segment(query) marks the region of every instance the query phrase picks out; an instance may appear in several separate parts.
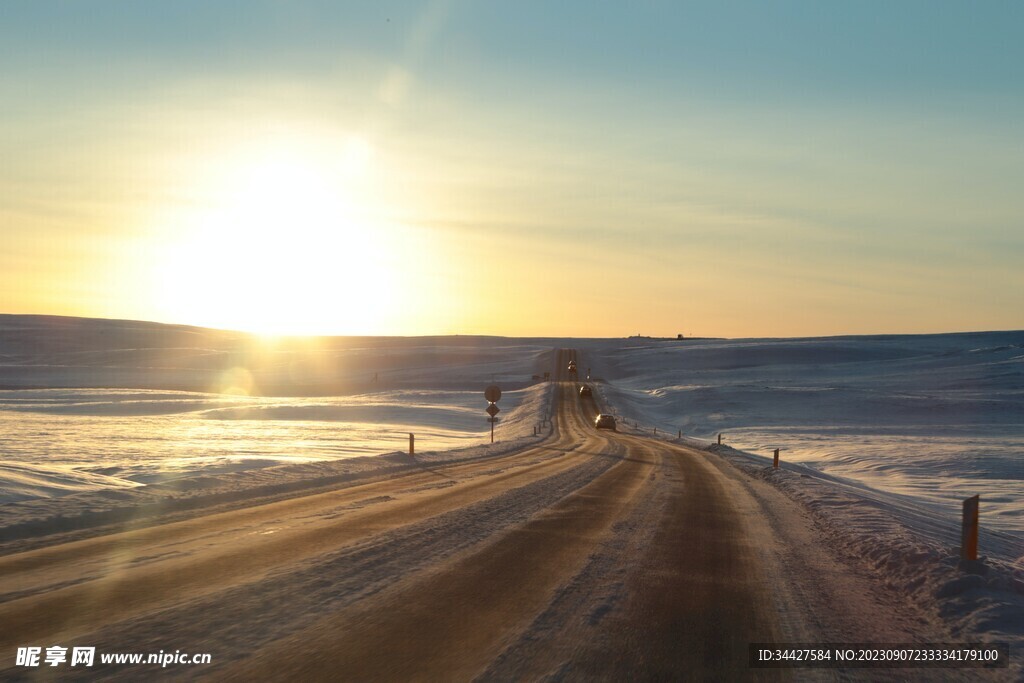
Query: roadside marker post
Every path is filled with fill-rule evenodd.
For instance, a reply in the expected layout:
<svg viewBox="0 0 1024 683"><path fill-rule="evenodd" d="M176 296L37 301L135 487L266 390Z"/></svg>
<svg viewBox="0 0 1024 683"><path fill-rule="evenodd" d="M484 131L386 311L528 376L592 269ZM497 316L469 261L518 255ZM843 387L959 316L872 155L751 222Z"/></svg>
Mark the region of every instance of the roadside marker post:
<svg viewBox="0 0 1024 683"><path fill-rule="evenodd" d="M682 433L679 429L677 438L681 439Z"/></svg>
<svg viewBox="0 0 1024 683"><path fill-rule="evenodd" d="M491 429L491 443L494 444L494 427L495 417L500 410L496 403L501 398L501 390L496 384L492 384L485 389L485 398L489 403L486 411L490 417Z"/></svg>
<svg viewBox="0 0 1024 683"><path fill-rule="evenodd" d="M979 510L980 494L963 500L962 517L961 559L973 561L977 560L978 546Z"/></svg>
<svg viewBox="0 0 1024 683"><path fill-rule="evenodd" d="M721 445L722 443L722 435L720 432L718 435L718 445Z"/></svg>
<svg viewBox="0 0 1024 683"><path fill-rule="evenodd" d="M500 410L495 403L490 403L486 411L490 416L489 420L491 424L491 443L495 442L494 441L494 424L496 420L495 416Z"/></svg>
<svg viewBox="0 0 1024 683"><path fill-rule="evenodd" d="M414 444L415 442L415 438L413 433L409 433L409 455L415 455L415 449Z"/></svg>
<svg viewBox="0 0 1024 683"><path fill-rule="evenodd" d="M779 456L780 450L781 449L777 448L774 451L774 457L773 468L778 470L779 466Z"/></svg>

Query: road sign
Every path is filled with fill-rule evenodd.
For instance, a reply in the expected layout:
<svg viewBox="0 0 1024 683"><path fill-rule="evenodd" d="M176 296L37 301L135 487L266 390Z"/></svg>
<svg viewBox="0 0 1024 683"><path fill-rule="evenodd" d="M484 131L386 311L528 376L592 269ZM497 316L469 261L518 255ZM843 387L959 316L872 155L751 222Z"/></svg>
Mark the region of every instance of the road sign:
<svg viewBox="0 0 1024 683"><path fill-rule="evenodd" d="M489 402L494 403L498 401L501 396L501 392L500 388L496 385L492 384L485 389L485 397Z"/></svg>
<svg viewBox="0 0 1024 683"><path fill-rule="evenodd" d="M493 418L500 410L496 404L491 403L485 411Z"/></svg>

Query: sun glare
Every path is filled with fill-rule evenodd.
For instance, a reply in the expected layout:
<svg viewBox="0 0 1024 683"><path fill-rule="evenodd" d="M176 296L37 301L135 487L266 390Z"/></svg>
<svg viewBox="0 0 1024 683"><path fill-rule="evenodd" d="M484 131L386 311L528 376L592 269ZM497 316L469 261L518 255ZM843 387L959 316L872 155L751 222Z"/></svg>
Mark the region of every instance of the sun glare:
<svg viewBox="0 0 1024 683"><path fill-rule="evenodd" d="M380 329L395 310L394 292L402 269L402 248L395 248L397 228L382 221L380 207L366 206L366 176L373 157L373 147L363 138L351 138L330 153L310 148L288 148L241 155L214 179L203 193L210 198L204 208L178 215L158 278L159 297L169 318L203 325L275 334L366 333Z"/></svg>

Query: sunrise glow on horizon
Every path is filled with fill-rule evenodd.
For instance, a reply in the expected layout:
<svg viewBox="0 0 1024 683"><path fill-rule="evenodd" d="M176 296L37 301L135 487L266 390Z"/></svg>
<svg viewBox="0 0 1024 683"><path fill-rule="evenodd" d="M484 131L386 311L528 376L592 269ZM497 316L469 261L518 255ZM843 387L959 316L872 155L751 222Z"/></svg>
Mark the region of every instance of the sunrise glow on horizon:
<svg viewBox="0 0 1024 683"><path fill-rule="evenodd" d="M1013 329L1023 328L1024 94L1019 88L1024 52L1014 33L1024 16L1017 4L874 3L826 7L817 3L683 4L658 7L439 2L370 4L254 2L244 12L222 3L21 3L3 8L0 32L0 156L0 312L129 318L276 334L587 336L794 336Z"/></svg>

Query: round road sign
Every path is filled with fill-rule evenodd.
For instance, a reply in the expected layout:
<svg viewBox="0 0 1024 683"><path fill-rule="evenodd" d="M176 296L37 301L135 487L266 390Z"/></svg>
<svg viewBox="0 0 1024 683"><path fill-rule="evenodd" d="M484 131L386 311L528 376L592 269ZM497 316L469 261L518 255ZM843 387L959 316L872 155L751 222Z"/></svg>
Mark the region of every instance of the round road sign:
<svg viewBox="0 0 1024 683"><path fill-rule="evenodd" d="M500 388L496 385L492 384L485 389L485 397L489 402L494 403L498 401L501 396L501 392Z"/></svg>

